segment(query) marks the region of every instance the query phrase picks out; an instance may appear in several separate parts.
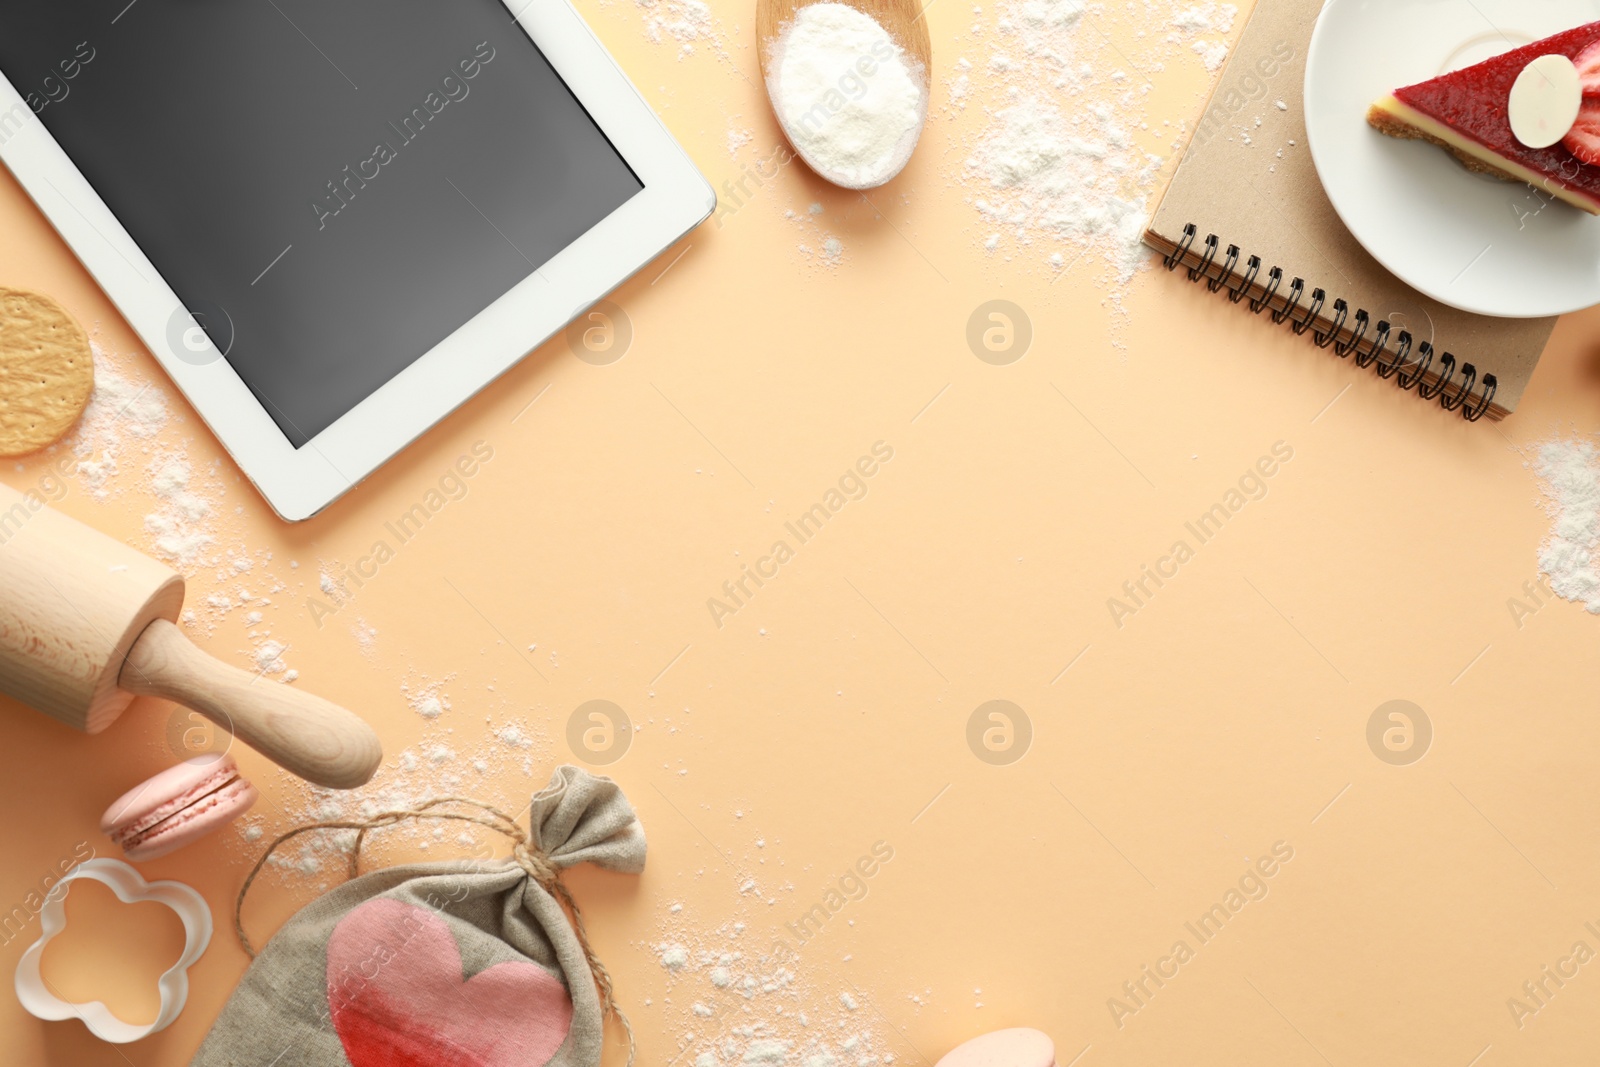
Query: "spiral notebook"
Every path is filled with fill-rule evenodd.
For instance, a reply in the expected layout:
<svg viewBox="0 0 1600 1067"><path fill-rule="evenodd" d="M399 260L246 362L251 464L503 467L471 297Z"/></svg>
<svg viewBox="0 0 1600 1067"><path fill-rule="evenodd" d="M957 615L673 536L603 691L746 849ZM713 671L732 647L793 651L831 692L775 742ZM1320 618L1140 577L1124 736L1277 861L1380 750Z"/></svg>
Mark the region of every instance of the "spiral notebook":
<svg viewBox="0 0 1600 1067"><path fill-rule="evenodd" d="M1144 242L1165 255L1168 268L1295 333L1469 419L1500 419L1514 411L1555 324L1555 319L1502 319L1476 315L1443 305L1410 288L1379 265L1344 227L1324 192L1308 149L1301 102L1307 49L1323 0L1260 0L1197 125L1189 147L1145 235Z"/></svg>

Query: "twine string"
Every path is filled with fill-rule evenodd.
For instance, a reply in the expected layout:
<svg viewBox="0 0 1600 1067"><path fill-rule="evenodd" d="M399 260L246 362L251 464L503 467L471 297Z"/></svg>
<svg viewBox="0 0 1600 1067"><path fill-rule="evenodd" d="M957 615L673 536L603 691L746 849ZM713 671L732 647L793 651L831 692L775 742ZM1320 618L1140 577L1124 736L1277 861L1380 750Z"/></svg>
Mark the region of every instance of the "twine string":
<svg viewBox="0 0 1600 1067"><path fill-rule="evenodd" d="M561 879L559 869L515 819L489 804L468 798L449 796L429 800L414 807L381 812L367 819L320 821L289 830L273 840L248 874L239 892L234 915L236 936L247 955L253 960L258 955L244 928L241 914L249 889L278 847L307 832L337 829L357 831L347 858L351 879L360 875L360 857L370 831L389 827L414 819L442 819L474 823L508 837L513 842L512 859L538 886L558 901L567 915L590 971L599 997L603 1018L615 1017L628 1038L628 1067L636 1062L636 1041L630 1021L615 1000L613 978L592 947L579 906ZM469 813L433 810L452 803L478 809Z"/></svg>

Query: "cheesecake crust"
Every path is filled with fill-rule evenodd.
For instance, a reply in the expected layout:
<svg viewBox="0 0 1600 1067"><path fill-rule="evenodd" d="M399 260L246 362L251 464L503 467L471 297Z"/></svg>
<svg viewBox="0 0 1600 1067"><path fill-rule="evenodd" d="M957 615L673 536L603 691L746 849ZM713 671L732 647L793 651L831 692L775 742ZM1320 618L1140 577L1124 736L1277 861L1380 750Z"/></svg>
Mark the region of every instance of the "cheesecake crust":
<svg viewBox="0 0 1600 1067"><path fill-rule="evenodd" d="M1500 158L1487 149L1478 148L1476 152L1462 143L1453 142L1426 128L1423 124L1437 125L1392 95L1376 101L1369 109L1366 116L1368 124L1383 134L1400 139L1413 139L1425 141L1449 151L1467 170L1496 177L1507 182L1532 185L1569 204L1591 214L1600 215L1600 203L1565 187L1546 176L1536 174L1510 161L1494 162Z"/></svg>
<svg viewBox="0 0 1600 1067"><path fill-rule="evenodd" d="M1505 169L1490 164L1446 141L1400 119L1383 108L1380 104L1376 103L1369 108L1366 119L1371 126L1388 136L1400 139L1417 139L1433 144L1451 153L1467 169L1476 173L1492 175L1508 182L1516 182L1520 180Z"/></svg>

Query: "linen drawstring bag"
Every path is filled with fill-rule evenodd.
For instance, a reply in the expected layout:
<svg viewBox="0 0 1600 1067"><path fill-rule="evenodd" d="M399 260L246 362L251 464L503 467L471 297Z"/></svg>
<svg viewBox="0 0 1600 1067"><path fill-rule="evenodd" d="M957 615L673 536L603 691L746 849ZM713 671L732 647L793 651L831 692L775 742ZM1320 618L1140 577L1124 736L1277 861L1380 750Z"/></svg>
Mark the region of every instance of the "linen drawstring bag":
<svg viewBox="0 0 1600 1067"><path fill-rule="evenodd" d="M509 816L477 801L449 797L361 820L320 823L296 829L274 841L242 887L235 916L238 935L253 962L196 1055L193 1067L599 1067L605 1019L614 1014L628 1034L630 1066L635 1058L631 1029L613 1001L610 978L590 947L578 909L560 879L560 871L583 862L626 874L643 871L646 840L633 809L615 782L563 765L531 803L528 830ZM368 832L413 819L448 819L477 823L512 839L512 858L403 865L358 876L303 908L255 955L240 920L246 892L275 847L302 833L338 829L357 831L350 864L354 875Z"/></svg>

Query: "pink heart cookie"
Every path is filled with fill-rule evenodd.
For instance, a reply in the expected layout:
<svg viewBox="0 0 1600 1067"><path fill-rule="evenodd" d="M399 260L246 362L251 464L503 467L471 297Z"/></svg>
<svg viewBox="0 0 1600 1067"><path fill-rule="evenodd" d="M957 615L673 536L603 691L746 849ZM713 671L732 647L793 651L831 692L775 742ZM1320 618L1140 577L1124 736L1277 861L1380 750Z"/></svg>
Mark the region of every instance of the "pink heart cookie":
<svg viewBox="0 0 1600 1067"><path fill-rule="evenodd" d="M327 947L327 985L332 1021L353 1067L545 1067L566 1039L574 1010L562 981L535 964L519 961L496 964L468 979L464 978L460 950L447 924L432 911L397 900L378 898L358 906L337 923Z"/></svg>

